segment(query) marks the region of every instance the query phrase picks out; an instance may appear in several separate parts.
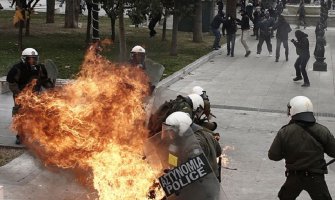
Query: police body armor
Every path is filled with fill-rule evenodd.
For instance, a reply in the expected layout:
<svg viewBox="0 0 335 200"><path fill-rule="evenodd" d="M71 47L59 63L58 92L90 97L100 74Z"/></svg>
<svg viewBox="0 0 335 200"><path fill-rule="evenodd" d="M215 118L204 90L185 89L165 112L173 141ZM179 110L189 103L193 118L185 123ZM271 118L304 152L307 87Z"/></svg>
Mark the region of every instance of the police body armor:
<svg viewBox="0 0 335 200"><path fill-rule="evenodd" d="M151 165L157 169L161 170L162 174L159 178L160 185L164 191L167 200L226 200L227 198L221 186L199 144L191 128L190 128L181 136L176 133L164 133L164 129L159 133L155 134L153 137L149 138L144 150L146 158Z"/></svg>

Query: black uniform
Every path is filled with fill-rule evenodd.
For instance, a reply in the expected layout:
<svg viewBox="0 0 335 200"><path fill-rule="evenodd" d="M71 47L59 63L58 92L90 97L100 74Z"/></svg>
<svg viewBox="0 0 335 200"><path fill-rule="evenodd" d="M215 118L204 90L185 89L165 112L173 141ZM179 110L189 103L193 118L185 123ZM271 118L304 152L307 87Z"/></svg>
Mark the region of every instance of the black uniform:
<svg viewBox="0 0 335 200"><path fill-rule="evenodd" d="M306 190L313 200L331 200L327 185L325 181L324 176L327 172L325 165L324 153L332 157L335 157L335 138L326 127L314 122L306 122L294 120L292 119L289 124L281 128L277 134L268 152L269 159L276 161L283 159L285 159L286 167L286 173L287 178L286 181L279 192L278 197L282 200L293 200L298 197L302 190Z"/></svg>
<svg viewBox="0 0 335 200"><path fill-rule="evenodd" d="M222 149L219 143L214 137L214 133L205 128L202 127L192 123L191 127L194 132L194 134L200 145L205 155L211 166L214 173L215 173L216 177L219 177L219 167L217 162L217 158L222 154Z"/></svg>
<svg viewBox="0 0 335 200"><path fill-rule="evenodd" d="M51 82L50 82L48 78L47 71L44 65L40 64L33 66L31 66L25 63L21 62L16 64L10 69L10 70L7 75L6 79L9 84L9 88L13 93L14 97L19 94L19 92L23 90L29 82L30 83L33 79L37 79L37 83L34 89L36 91L40 91L42 86L49 88L53 86Z"/></svg>
<svg viewBox="0 0 335 200"><path fill-rule="evenodd" d="M33 90L37 92L41 91L42 87L49 88L54 87L54 85L52 81L48 78L47 71L44 65L40 64L32 66L26 63L21 62L14 65L13 66L8 73L6 79L9 84L9 89L13 92L14 106L12 111L12 115L15 115L18 111L20 106L16 103L15 99L17 96L33 79L37 79L36 85L34 86ZM21 144L20 137L19 138L20 133L15 137L17 137L16 144Z"/></svg>

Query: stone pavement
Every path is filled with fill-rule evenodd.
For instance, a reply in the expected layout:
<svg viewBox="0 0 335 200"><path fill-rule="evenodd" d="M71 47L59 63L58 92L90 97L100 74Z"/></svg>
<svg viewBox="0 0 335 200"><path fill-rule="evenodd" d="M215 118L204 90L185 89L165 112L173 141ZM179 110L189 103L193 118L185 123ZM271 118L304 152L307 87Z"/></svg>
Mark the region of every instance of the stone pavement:
<svg viewBox="0 0 335 200"><path fill-rule="evenodd" d="M312 87L306 88L301 87L302 82L295 83L291 80L296 75L293 67L296 57L295 48L289 43L290 50L289 61L285 61L283 47L281 51L281 57L278 63L274 62L275 57L268 57L265 43L260 59L255 56L257 42L254 37L248 36L248 43L252 52L248 58L244 57L245 52L239 40L236 41L235 52L235 57L227 57L225 47L218 51L214 51L162 81L159 86L169 86L169 89L185 93L189 93L193 86L200 85L206 90L213 105L213 113L217 116L218 130L222 135L220 143L224 146L229 146L234 149L227 150L225 153L229 161L225 166L236 170L222 168L223 179L222 184L229 200L246 200L250 199L263 200L276 199L277 193L284 181L284 161L277 162L269 161L267 157L267 151L277 131L289 120L285 113L287 102L293 97L299 95L306 95L312 100L318 122L327 126L335 134L335 99L334 72L335 28L329 28L327 32L326 61L328 65L328 72L316 72L311 70L315 60L312 55L308 65L308 73ZM3 187L0 191L0 199L19 199L81 199L86 190L75 184L72 177L65 172L50 172L45 169L29 154L25 154L0 169L0 183ZM12 105L10 93L0 94L1 123L0 140L4 146L7 138L7 145L13 144L15 135L10 135L8 128L10 124L10 114ZM329 173L326 177L331 195L335 198L335 163L329 167ZM308 27L305 31L309 36L311 54L315 46L314 27ZM310 199L306 193L302 193L298 200ZM275 40L273 39L273 53L275 50ZM294 29L289 38L293 38Z"/></svg>
<svg viewBox="0 0 335 200"><path fill-rule="evenodd" d="M334 72L335 64L335 28L329 28L327 32L326 61L328 65L328 72L319 72L313 71L315 39L314 27L308 27L305 31L309 36L311 57L308 63L308 75L312 86L308 88L301 87L302 82L293 82L292 80L295 76L294 63L297 57L293 43L289 42L289 61L285 62L285 54L282 46L279 62L275 62L275 39L272 39L273 49L273 57L269 57L265 43L260 58L256 57L257 42L254 37L248 37L248 44L252 52L248 58L244 58L245 50L238 39L235 44L235 57L227 56L225 47L221 49L221 54L216 56L193 71L184 70L175 74L175 84L164 80L161 84L170 85L169 88L187 94L196 85L202 86L207 92L214 108L213 113L217 116L218 130L222 135L221 145L234 147L234 150L227 150L226 154L230 160L228 167L238 169L236 170L223 169L223 187L229 199L234 200L243 200L252 199L263 200L276 199L276 195L284 181L284 162L272 162L267 157L267 152L278 130L290 120L286 115L286 105L291 98L298 95L303 95L309 97L313 103L316 116L318 122L328 127L333 134L335 134L335 76ZM329 173L326 177L331 195L335 198L335 165L330 165ZM310 199L306 193L302 193L298 200ZM294 38L294 30L289 34L289 39ZM185 74L182 79L178 78L178 74Z"/></svg>

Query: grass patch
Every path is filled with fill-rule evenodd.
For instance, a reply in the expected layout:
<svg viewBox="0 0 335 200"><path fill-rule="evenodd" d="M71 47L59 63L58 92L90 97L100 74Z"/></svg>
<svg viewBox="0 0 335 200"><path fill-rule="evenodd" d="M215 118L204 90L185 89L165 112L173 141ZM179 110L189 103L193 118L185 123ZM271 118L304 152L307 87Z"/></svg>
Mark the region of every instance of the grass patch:
<svg viewBox="0 0 335 200"><path fill-rule="evenodd" d="M20 148L1 147L0 148L0 167L8 163L17 157L21 155L25 152L25 150Z"/></svg>
<svg viewBox="0 0 335 200"><path fill-rule="evenodd" d="M51 59L55 62L59 69L59 78L71 78L80 71L80 66L87 47L85 42L86 34L86 16L80 16L81 28L73 29L64 29L64 15L56 15L54 24L45 24L45 13L32 14L31 21L30 36L24 36L23 41L23 46L35 48L40 53L40 60ZM178 32L178 56L170 56L169 53L171 42L171 30L167 30L167 41L161 41L161 30L157 29L158 34L153 38L149 38L149 31L147 27L134 28L130 26L130 22L126 19L126 39L128 52L135 45L141 45L145 47L147 52L147 57L165 66L166 69L165 74L169 75L191 63L200 57L210 52L214 37L208 33L203 33L203 42L199 43L192 42L192 33ZM18 29L12 25L13 11L0 11L0 25L1 23L0 36L2 40L0 44L0 76L5 76L12 64L19 62L20 54L17 43L18 35ZM112 61L119 62L119 45L117 39L112 46L104 50L103 55ZM100 17L100 35L101 39L110 38L110 19L107 17Z"/></svg>

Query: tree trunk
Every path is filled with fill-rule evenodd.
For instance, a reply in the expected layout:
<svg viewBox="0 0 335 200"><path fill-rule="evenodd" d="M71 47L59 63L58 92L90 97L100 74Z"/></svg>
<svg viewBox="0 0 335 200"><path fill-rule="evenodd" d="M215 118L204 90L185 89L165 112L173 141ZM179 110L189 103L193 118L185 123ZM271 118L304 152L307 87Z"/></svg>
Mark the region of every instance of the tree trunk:
<svg viewBox="0 0 335 200"><path fill-rule="evenodd" d="M80 0L66 0L65 17L65 28L78 28L78 23L80 8Z"/></svg>
<svg viewBox="0 0 335 200"><path fill-rule="evenodd" d="M116 31L115 27L116 21L116 17L112 17L110 18L111 22L111 39L114 43L115 42L116 36Z"/></svg>
<svg viewBox="0 0 335 200"><path fill-rule="evenodd" d="M162 41L166 41L166 30L167 16L164 16L163 22L162 35Z"/></svg>
<svg viewBox="0 0 335 200"><path fill-rule="evenodd" d="M234 0L227 0L226 12L227 16L228 14L233 17L236 18L236 1Z"/></svg>
<svg viewBox="0 0 335 200"><path fill-rule="evenodd" d="M202 28L202 0L196 0L195 5L195 12L193 18L193 42L201 42L203 41Z"/></svg>
<svg viewBox="0 0 335 200"><path fill-rule="evenodd" d="M92 3L93 4L92 9L92 13L91 11L92 15L93 25L92 29L93 27L92 38L92 42L94 42L94 43L100 40L99 31L99 2L98 4L97 0L93 0Z"/></svg>
<svg viewBox="0 0 335 200"><path fill-rule="evenodd" d="M177 55L177 38L178 32L179 18L180 18L178 14L174 14L173 17L173 21L172 36L171 47L170 51L170 55L175 56Z"/></svg>
<svg viewBox="0 0 335 200"><path fill-rule="evenodd" d="M30 24L31 14L33 11L36 5L40 0L35 0L37 1L31 0L30 0L26 6L27 10L28 8L28 13L26 19L26 30L25 34L26 36L30 36Z"/></svg>
<svg viewBox="0 0 335 200"><path fill-rule="evenodd" d="M30 21L31 15L31 11L29 8L26 20L25 29L26 27L25 32L25 36L30 36Z"/></svg>
<svg viewBox="0 0 335 200"><path fill-rule="evenodd" d="M24 0L18 0L17 3L17 5L21 11L22 15L24 19L19 21L19 26L18 43L18 50L21 52L23 49L23 29L25 25L25 15L26 1Z"/></svg>
<svg viewBox="0 0 335 200"><path fill-rule="evenodd" d="M47 2L47 8L46 19L46 23L54 23L55 9L55 0L49 0L45 1Z"/></svg>
<svg viewBox="0 0 335 200"><path fill-rule="evenodd" d="M122 3L122 8L120 8L119 15L119 41L120 57L120 61L126 61L126 54L127 56L126 49L126 44L125 31L124 16L123 11L124 13L123 5Z"/></svg>
<svg viewBox="0 0 335 200"><path fill-rule="evenodd" d="M217 1L213 0L211 1L210 12L210 23L212 21L216 13L215 14L216 2Z"/></svg>
<svg viewBox="0 0 335 200"><path fill-rule="evenodd" d="M92 19L92 4L88 3L87 4L88 15L87 20L86 35L86 43L89 44L91 40L91 27L92 23L91 25Z"/></svg>

